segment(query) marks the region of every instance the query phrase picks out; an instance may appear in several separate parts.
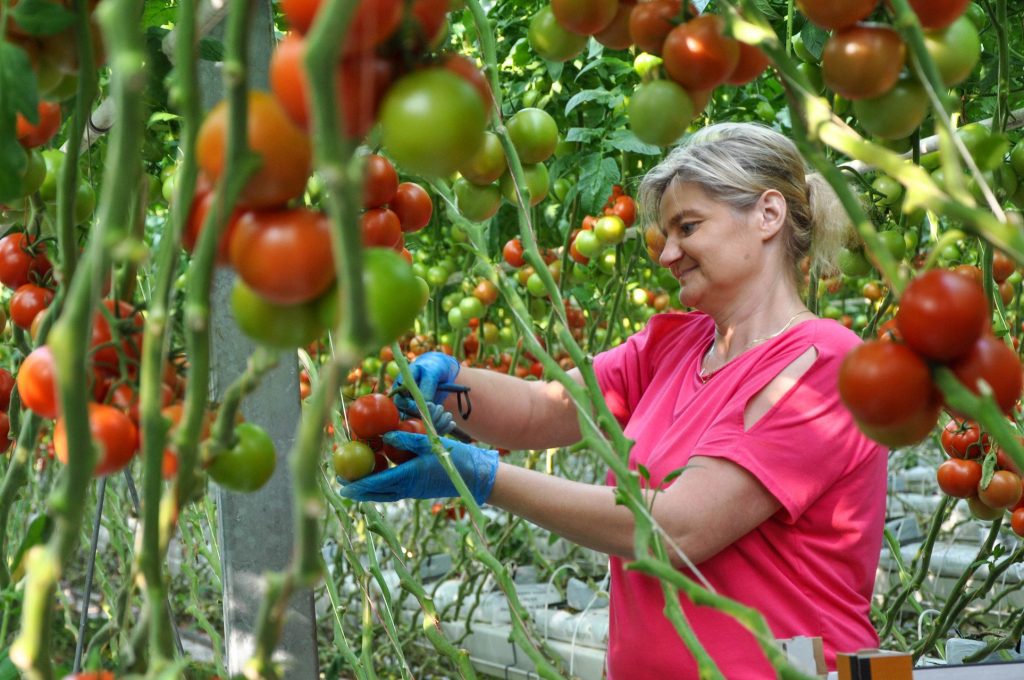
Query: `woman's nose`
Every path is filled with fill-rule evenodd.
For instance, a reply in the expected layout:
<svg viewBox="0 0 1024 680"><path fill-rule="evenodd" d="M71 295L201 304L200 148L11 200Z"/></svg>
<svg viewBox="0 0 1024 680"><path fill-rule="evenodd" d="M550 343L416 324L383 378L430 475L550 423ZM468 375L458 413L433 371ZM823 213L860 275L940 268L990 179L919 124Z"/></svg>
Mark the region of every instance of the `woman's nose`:
<svg viewBox="0 0 1024 680"><path fill-rule="evenodd" d="M659 259L660 264L665 267L669 267L674 262L680 258L682 253L680 246L679 248L678 240L671 235L667 235Z"/></svg>

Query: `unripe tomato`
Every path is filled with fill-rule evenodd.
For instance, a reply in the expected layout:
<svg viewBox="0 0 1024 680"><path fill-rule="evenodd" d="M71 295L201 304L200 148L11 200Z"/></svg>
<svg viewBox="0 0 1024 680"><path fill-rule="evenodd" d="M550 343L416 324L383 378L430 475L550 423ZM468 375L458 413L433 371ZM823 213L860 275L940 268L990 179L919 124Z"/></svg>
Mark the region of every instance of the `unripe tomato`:
<svg viewBox="0 0 1024 680"><path fill-rule="evenodd" d="M332 455L332 463L335 473L348 482L353 482L369 475L374 471L375 463L374 451L366 443L356 440L352 440L342 444L335 449Z"/></svg>
<svg viewBox="0 0 1024 680"><path fill-rule="evenodd" d="M224 488L239 492L251 492L257 490L266 484L272 476L276 465L276 453L273 441L263 428L251 423L240 423L235 429L236 442L231 448L221 452L214 458L207 469L211 479Z"/></svg>
<svg viewBox="0 0 1024 680"><path fill-rule="evenodd" d="M500 178L504 174L508 167L503 147L497 135L489 131L485 133L483 141L477 151L467 162L460 166L459 171L466 180L476 185L489 185Z"/></svg>
<svg viewBox="0 0 1024 680"><path fill-rule="evenodd" d="M1005 510L997 508L991 508L983 502L976 496L967 497L968 506L973 518L984 521L991 521L999 518L1003 516Z"/></svg>
<svg viewBox="0 0 1024 680"><path fill-rule="evenodd" d="M93 441L97 445L99 457L93 472L94 476L103 476L121 470L129 463L137 450L139 442L137 429L129 417L122 411L112 406L94 403L88 403L89 425ZM56 457L64 464L68 463L69 450L64 419L58 417L54 430L53 440Z"/></svg>
<svg viewBox="0 0 1024 680"><path fill-rule="evenodd" d="M461 214L467 219L474 222L483 222L494 216L500 207L502 197L499 187L493 184L481 186L467 181L463 178L458 178L453 185L457 206Z"/></svg>
<svg viewBox="0 0 1024 680"><path fill-rule="evenodd" d="M531 19L528 31L528 41L532 49L543 59L554 62L563 62L572 59L581 52L587 42L587 37L567 30L558 22L550 6L543 6Z"/></svg>
<svg viewBox="0 0 1024 680"><path fill-rule="evenodd" d="M619 217L615 215L606 215L599 218L595 224L594 233L603 245L615 245L621 243L625 237L626 226L623 220Z"/></svg>
<svg viewBox="0 0 1024 680"><path fill-rule="evenodd" d="M553 154L558 141L558 129L554 119L544 110L536 108L525 108L515 113L507 122L508 133L520 157L521 162L527 164L541 163Z"/></svg>
<svg viewBox="0 0 1024 680"><path fill-rule="evenodd" d="M655 80L643 84L638 87L630 101L628 108L629 126L634 133L642 141L659 146L668 146L678 140L692 120L697 110L690 94L675 82L668 80Z"/></svg>
<svg viewBox="0 0 1024 680"><path fill-rule="evenodd" d="M611 23L615 16L618 4L617 0L552 0L551 7L553 13L559 24L569 31L581 35L592 35L604 29Z"/></svg>
<svg viewBox="0 0 1024 680"><path fill-rule="evenodd" d="M529 205L533 206L538 204L546 197L549 190L549 174L546 166L542 163L523 166L523 172L526 183L526 187L520 187L520 190L524 190L524 200L526 197L525 192L529 192ZM506 172L500 179L499 186L502 193L507 200L514 205L518 205L518 196L515 183L511 172Z"/></svg>
<svg viewBox="0 0 1024 680"><path fill-rule="evenodd" d="M320 300L296 305L279 305L268 301L253 291L240 279L235 279L230 298L232 314L239 327L245 334L263 344L282 349L293 349L306 346L320 335L324 327L320 319Z"/></svg>
<svg viewBox="0 0 1024 680"><path fill-rule="evenodd" d="M934 31L925 31L924 36L925 47L938 68L944 86L951 87L958 85L970 76L981 57L981 42L978 30L968 17L964 16L957 19L946 28Z"/></svg>

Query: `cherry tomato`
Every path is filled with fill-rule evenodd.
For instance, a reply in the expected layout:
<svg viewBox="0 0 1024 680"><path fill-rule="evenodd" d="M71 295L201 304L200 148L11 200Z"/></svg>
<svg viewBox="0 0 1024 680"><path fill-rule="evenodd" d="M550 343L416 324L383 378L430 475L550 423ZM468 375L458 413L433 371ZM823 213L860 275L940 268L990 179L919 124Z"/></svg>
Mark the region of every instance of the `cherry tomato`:
<svg viewBox="0 0 1024 680"><path fill-rule="evenodd" d="M10 301L10 315L13 322L24 330L29 330L36 316L47 308L54 298L54 292L46 288L30 283L21 286L16 290Z"/></svg>
<svg viewBox="0 0 1024 680"><path fill-rule="evenodd" d="M335 449L332 455L332 463L335 473L340 476L348 482L352 482L367 476L373 472L376 464L374 452L366 443L356 440L352 440L342 444Z"/></svg>
<svg viewBox="0 0 1024 680"><path fill-rule="evenodd" d="M49 347L44 345L33 350L23 361L17 372L17 384L22 405L43 417L52 419L57 417L58 409L58 400L55 373L55 362Z"/></svg>
<svg viewBox="0 0 1024 680"><path fill-rule="evenodd" d="M389 37L398 26L402 16L402 0L359 0L357 8L345 35L340 41L346 54L371 50ZM281 9L292 28L303 34L310 29L321 4L321 0L281 0Z"/></svg>
<svg viewBox="0 0 1024 680"><path fill-rule="evenodd" d="M633 42L630 34L629 25L631 15L634 5L630 3L620 1L612 21L602 30L594 34L595 40L609 49L616 50L625 50L630 48Z"/></svg>
<svg viewBox="0 0 1024 680"><path fill-rule="evenodd" d="M847 28L833 35L825 44L822 55L822 76L826 85L846 99L852 100L878 97L888 91L896 84L906 59L906 47L898 33L888 26L863 24Z"/></svg>
<svg viewBox="0 0 1024 680"><path fill-rule="evenodd" d="M1011 527L1015 534L1024 538L1024 508L1016 508L1011 515Z"/></svg>
<svg viewBox="0 0 1024 680"><path fill-rule="evenodd" d="M215 194L211 191L200 192L198 187L182 237L182 245L187 252L193 252L201 231L210 210L214 205ZM229 216L226 224L222 231L217 250L216 259L218 264L225 265L230 263L229 252L230 242L239 218L244 212L235 208Z"/></svg>
<svg viewBox="0 0 1024 680"><path fill-rule="evenodd" d="M501 204L502 196L499 188L492 184L483 186L472 183L462 178L458 178L453 185L457 206L460 213L467 219L474 222L482 222L488 220L496 214Z"/></svg>
<svg viewBox="0 0 1024 680"><path fill-rule="evenodd" d="M494 100L489 81L480 68L474 61L463 55L454 53L450 53L442 58L441 66L445 69L458 76L473 87L479 96L485 110L487 118L491 117L494 106Z"/></svg>
<svg viewBox="0 0 1024 680"><path fill-rule="evenodd" d="M88 403L90 433L98 449L99 457L93 472L94 476L103 476L120 470L128 464L137 451L139 443L137 428L128 416L117 408L105 404ZM54 430L54 448L56 456L62 463L67 464L69 452L64 418L58 418Z"/></svg>
<svg viewBox="0 0 1024 680"><path fill-rule="evenodd" d="M310 174L312 154L309 139L303 131L294 125L271 94L251 89L248 100L247 142L252 151L260 157L261 162L258 170L250 176L239 198L238 205L250 207L277 207L302 194ZM221 100L207 115L199 131L197 154L199 165L207 177L216 184L225 170L227 137L229 124L227 100Z"/></svg>
<svg viewBox="0 0 1024 680"><path fill-rule="evenodd" d="M739 43L724 34L725 23L721 16L704 14L674 28L665 39L663 50L664 67L668 76L688 90L707 90L723 84L739 63Z"/></svg>
<svg viewBox="0 0 1024 680"><path fill-rule="evenodd" d="M524 108L514 114L507 122L508 133L523 163L530 164L542 162L551 156L558 141L558 128L552 116L541 109L535 108Z"/></svg>
<svg viewBox="0 0 1024 680"><path fill-rule="evenodd" d="M55 136L61 125L61 115L60 104L56 102L40 101L38 105L38 122L34 124L30 122L19 113L17 114L16 131L18 140L25 148L32 148L44 145Z"/></svg>
<svg viewBox="0 0 1024 680"><path fill-rule="evenodd" d="M497 301L499 293L497 286L488 279L482 279L477 284L472 291L472 295L485 305L490 305Z"/></svg>
<svg viewBox="0 0 1024 680"><path fill-rule="evenodd" d="M11 373L5 369L0 368L0 412L7 412L9 407L11 393L15 384L15 380Z"/></svg>
<svg viewBox="0 0 1024 680"><path fill-rule="evenodd" d="M739 60L735 68L725 81L734 85L741 85L751 82L761 74L767 67L769 63L769 59L759 47L738 41L739 49Z"/></svg>
<svg viewBox="0 0 1024 680"><path fill-rule="evenodd" d="M979 485L978 490L978 496L981 501L992 508L1006 509L1015 505L1020 499L1024 490L1020 476L1014 472L1006 470L999 470L994 473L987 487L983 488Z"/></svg>
<svg viewBox="0 0 1024 680"><path fill-rule="evenodd" d="M668 34L675 26L675 20L679 17L681 9L681 0L654 0L650 2L641 2L634 5L630 15L630 22L629 26L630 34L638 49L644 52L661 56L663 45Z"/></svg>
<svg viewBox="0 0 1024 680"><path fill-rule="evenodd" d="M393 165L383 156L372 154L367 157L365 163L363 194L363 208L375 208L386 205L394 198L399 185L398 175Z"/></svg>
<svg viewBox="0 0 1024 680"><path fill-rule="evenodd" d="M960 498L968 498L977 494L982 475L982 467L977 461L957 458L951 458L939 465L937 472L937 479L940 489L949 496Z"/></svg>
<svg viewBox="0 0 1024 680"><path fill-rule="evenodd" d="M328 218L318 212L304 208L290 209L246 212L239 219L230 243L230 257L232 265L247 285L270 302L285 305L297 304L310 301L324 293L335 279Z"/></svg>
<svg viewBox="0 0 1024 680"><path fill-rule="evenodd" d="M993 278L998 283L1003 283L1012 275L1016 268L1016 263L1003 252L999 250L995 250L993 254Z"/></svg>
<svg viewBox="0 0 1024 680"><path fill-rule="evenodd" d="M231 292L231 306L234 319L244 333L261 343L283 349L293 349L306 346L320 335L324 327L321 322L319 314L319 300L297 305L279 305L268 301L248 287L241 279L236 279Z"/></svg>
<svg viewBox="0 0 1024 680"><path fill-rule="evenodd" d="M273 441L263 428L251 423L241 423L235 427L236 442L230 449L220 452L213 460L207 469L211 479L224 488L239 492L252 492L264 486L272 476L276 465L276 454Z"/></svg>
<svg viewBox="0 0 1024 680"><path fill-rule="evenodd" d="M987 453L991 448L991 443L987 434L982 434L977 422L954 418L945 427L941 435L941 441L943 449L950 457L976 459Z"/></svg>
<svg viewBox="0 0 1024 680"><path fill-rule="evenodd" d="M909 283L902 296L896 322L904 341L915 351L928 358L944 362L962 355L969 350L981 334L986 325L989 312L983 289L968 279L947 270L935 269L922 274Z"/></svg>
<svg viewBox="0 0 1024 680"><path fill-rule="evenodd" d="M699 109L694 99L694 95L672 80L655 80L643 84L638 87L630 101L628 109L629 124L631 129L638 138L645 142L660 146L669 146L681 137Z"/></svg>
<svg viewBox="0 0 1024 680"><path fill-rule="evenodd" d="M372 208L363 213L361 219L362 245L369 247L376 246L380 247L393 248L402 241L401 224L397 215L391 210L387 208Z"/></svg>
<svg viewBox="0 0 1024 680"><path fill-rule="evenodd" d="M107 299L101 302L115 322L115 327L118 331L117 335L121 340L119 349L114 343L114 335L106 314L98 309L94 315L90 344L93 364L100 372L108 374L119 374L122 354L128 362L138 359L142 341L143 317L127 301L116 301Z"/></svg>
<svg viewBox="0 0 1024 680"><path fill-rule="evenodd" d="M406 182L399 184L393 199L389 202L389 207L398 217L401 227L401 231L405 233L413 233L425 227L429 224L433 211L433 204L428 193L418 184L410 182Z"/></svg>
<svg viewBox="0 0 1024 680"><path fill-rule="evenodd" d="M375 393L359 397L349 406L347 416L349 425L353 438L368 439L382 435L386 432L398 429L400 421L399 413L393 402L383 394Z"/></svg>
<svg viewBox="0 0 1024 680"><path fill-rule="evenodd" d="M617 10L618 0L552 0L551 7L553 13L559 24L569 31L581 35L592 35L606 28L614 18Z"/></svg>
<svg viewBox="0 0 1024 680"><path fill-rule="evenodd" d="M517 238L513 238L506 243L503 249L503 257L506 263L515 268L523 267L526 263L524 256L524 250L521 241Z"/></svg>
<svg viewBox="0 0 1024 680"><path fill-rule="evenodd" d="M0 282L14 291L21 286L34 281L38 282L53 268L46 255L45 250L41 245L34 245L34 239L21 232L14 232L0 239Z"/></svg>
<svg viewBox="0 0 1024 680"><path fill-rule="evenodd" d="M843 402L858 421L867 425L884 426L897 424L916 414L932 399L934 391L928 367L923 360L905 345L889 342L869 341L853 349L845 358L841 366L839 376L839 391Z"/></svg>
<svg viewBox="0 0 1024 680"><path fill-rule="evenodd" d="M977 395L981 393L978 384L981 380L987 382L992 391L995 401L1004 412L1009 414L1020 397L1024 380L1021 363L1015 351L990 333L984 333L974 343L966 353L949 364L950 368L964 385Z"/></svg>
<svg viewBox="0 0 1024 680"><path fill-rule="evenodd" d="M507 168L507 162L501 142L497 135L488 131L485 135L482 143L476 153L458 169L464 178L475 185L489 185L500 178L505 172Z"/></svg>
<svg viewBox="0 0 1024 680"><path fill-rule="evenodd" d="M543 59L554 62L563 62L572 59L581 52L587 42L587 37L569 31L562 26L555 17L550 6L544 5L531 19L528 30L528 41L532 49Z"/></svg>
<svg viewBox="0 0 1024 680"><path fill-rule="evenodd" d="M606 214L614 215L620 218L627 228L634 224L636 217L636 206L635 202L631 197L623 195L615 198L613 205L606 211Z"/></svg>

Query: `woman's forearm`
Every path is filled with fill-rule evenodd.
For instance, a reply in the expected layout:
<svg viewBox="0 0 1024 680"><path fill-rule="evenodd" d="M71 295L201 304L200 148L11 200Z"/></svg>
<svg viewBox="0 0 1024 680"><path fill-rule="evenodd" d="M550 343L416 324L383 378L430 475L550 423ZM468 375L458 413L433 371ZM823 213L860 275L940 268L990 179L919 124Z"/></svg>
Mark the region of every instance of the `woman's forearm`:
<svg viewBox="0 0 1024 680"><path fill-rule="evenodd" d="M576 482L503 463L499 466L489 504L515 514L568 540L600 552L629 558L633 558L633 537L635 524L632 513L623 506L616 505L612 487Z"/></svg>
<svg viewBox="0 0 1024 680"><path fill-rule="evenodd" d="M576 408L560 384L535 381L528 381L505 374L487 370L463 367L458 374L457 382L470 388L472 411L467 420L459 417L456 394L449 396L444 405L452 413L459 428L474 437L493 446L511 449L543 449L575 443L580 437Z"/></svg>

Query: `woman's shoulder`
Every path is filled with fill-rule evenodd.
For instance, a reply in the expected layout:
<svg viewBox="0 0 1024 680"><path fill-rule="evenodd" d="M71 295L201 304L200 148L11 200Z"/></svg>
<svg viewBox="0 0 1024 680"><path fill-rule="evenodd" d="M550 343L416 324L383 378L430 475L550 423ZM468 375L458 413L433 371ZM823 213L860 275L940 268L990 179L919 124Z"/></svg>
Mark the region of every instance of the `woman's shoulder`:
<svg viewBox="0 0 1024 680"><path fill-rule="evenodd" d="M862 342L858 335L837 321L826 318L816 318L797 325L790 336L791 340L808 346L812 345L821 353L843 356Z"/></svg>

